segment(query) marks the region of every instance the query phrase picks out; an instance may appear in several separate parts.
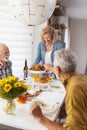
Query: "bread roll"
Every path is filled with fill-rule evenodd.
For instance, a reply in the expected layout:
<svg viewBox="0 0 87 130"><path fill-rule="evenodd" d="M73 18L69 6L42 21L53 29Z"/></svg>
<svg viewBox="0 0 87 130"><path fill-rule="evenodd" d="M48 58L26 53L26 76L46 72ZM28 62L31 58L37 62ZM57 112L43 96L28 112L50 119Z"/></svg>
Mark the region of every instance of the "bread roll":
<svg viewBox="0 0 87 130"><path fill-rule="evenodd" d="M45 70L44 66L39 64L37 64L33 65L30 69L31 70L38 71Z"/></svg>

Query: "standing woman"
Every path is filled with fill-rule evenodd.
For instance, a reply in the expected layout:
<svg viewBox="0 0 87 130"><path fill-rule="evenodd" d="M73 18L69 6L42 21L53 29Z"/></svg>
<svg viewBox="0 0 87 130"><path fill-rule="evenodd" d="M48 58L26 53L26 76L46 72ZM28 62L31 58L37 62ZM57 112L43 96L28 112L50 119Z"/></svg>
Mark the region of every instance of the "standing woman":
<svg viewBox="0 0 87 130"><path fill-rule="evenodd" d="M62 44L58 39L58 35L54 28L50 26L45 27L42 31L41 36L41 42L39 42L37 50L37 54L35 60L33 64L37 64L41 63L42 65L47 64L48 65L50 65L48 64L53 65L54 59L54 53L55 51L63 48L62 45Z"/></svg>

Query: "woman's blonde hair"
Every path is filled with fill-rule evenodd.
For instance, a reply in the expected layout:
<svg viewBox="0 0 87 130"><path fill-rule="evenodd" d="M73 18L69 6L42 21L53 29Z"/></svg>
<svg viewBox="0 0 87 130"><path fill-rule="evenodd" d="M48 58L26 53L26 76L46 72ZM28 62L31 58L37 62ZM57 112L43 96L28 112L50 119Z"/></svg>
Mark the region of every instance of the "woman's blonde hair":
<svg viewBox="0 0 87 130"><path fill-rule="evenodd" d="M57 41L58 37L58 35L55 29L51 26L46 26L48 27L43 28L41 35L41 40L44 41L44 40L43 36L46 34L49 34L52 38L53 43Z"/></svg>

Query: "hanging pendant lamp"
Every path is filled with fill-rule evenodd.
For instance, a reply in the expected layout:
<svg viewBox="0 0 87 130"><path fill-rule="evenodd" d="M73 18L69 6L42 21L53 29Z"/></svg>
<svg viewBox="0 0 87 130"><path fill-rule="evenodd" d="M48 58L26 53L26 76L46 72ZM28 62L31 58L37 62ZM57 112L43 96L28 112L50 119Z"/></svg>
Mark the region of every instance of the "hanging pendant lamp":
<svg viewBox="0 0 87 130"><path fill-rule="evenodd" d="M24 24L29 26L38 25L43 23L47 21L52 14L55 8L56 0L8 0L8 4L10 8L11 11L16 19L22 23L24 23Z"/></svg>

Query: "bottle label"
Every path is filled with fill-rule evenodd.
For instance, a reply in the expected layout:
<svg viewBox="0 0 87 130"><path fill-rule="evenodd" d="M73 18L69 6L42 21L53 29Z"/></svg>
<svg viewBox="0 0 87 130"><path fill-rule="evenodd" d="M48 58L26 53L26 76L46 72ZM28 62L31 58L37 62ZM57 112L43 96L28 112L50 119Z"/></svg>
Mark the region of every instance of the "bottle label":
<svg viewBox="0 0 87 130"><path fill-rule="evenodd" d="M28 71L24 70L24 79L27 79L28 77Z"/></svg>

